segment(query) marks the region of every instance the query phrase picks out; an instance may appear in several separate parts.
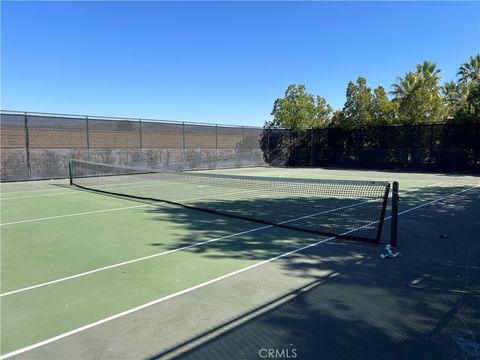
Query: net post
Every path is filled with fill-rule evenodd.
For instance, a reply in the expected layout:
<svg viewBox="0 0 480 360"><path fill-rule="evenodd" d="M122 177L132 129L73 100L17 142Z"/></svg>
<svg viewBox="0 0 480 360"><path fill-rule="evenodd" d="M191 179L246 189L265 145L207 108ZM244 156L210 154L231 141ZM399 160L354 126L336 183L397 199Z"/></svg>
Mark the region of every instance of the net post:
<svg viewBox="0 0 480 360"><path fill-rule="evenodd" d="M72 159L69 159L68 162L69 179L70 186L71 185L73 185L73 178L72 163Z"/></svg>
<svg viewBox="0 0 480 360"><path fill-rule="evenodd" d="M390 245L395 248L397 247L397 243L398 221L398 214L399 192L399 183L396 181L393 182L392 194L392 198L391 221L391 234Z"/></svg>
<svg viewBox="0 0 480 360"><path fill-rule="evenodd" d="M384 194L383 199L380 215L380 218L378 223L377 232L375 238L375 244L379 244L381 240L381 235L382 233L385 216L390 190L390 183L387 183Z"/></svg>

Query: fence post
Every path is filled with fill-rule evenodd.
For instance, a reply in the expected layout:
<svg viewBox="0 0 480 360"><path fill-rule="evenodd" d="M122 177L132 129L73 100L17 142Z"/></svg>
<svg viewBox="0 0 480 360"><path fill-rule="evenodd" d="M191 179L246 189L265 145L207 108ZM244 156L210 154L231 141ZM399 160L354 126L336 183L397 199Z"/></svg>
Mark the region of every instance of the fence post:
<svg viewBox="0 0 480 360"><path fill-rule="evenodd" d="M144 149L143 148L142 130L142 121L143 120L139 119L139 134L140 150Z"/></svg>
<svg viewBox="0 0 480 360"><path fill-rule="evenodd" d="M432 159L433 145L433 141L434 135L433 137L434 131L434 126L432 123L430 126L430 139L429 157L429 161L430 167L432 164Z"/></svg>
<svg viewBox="0 0 480 360"><path fill-rule="evenodd" d="M130 124L129 125L129 120L125 118L123 121L125 124L124 129L125 127L125 150L128 154L128 147L129 149L128 142L128 128ZM123 120L118 120L121 121Z"/></svg>
<svg viewBox="0 0 480 360"><path fill-rule="evenodd" d="M90 146L90 140L89 123L89 119L87 115L86 118L86 137L87 155L87 160L91 161Z"/></svg>
<svg viewBox="0 0 480 360"><path fill-rule="evenodd" d="M86 117L86 136L87 148L88 152L90 148L89 129L89 119L87 115Z"/></svg>
<svg viewBox="0 0 480 360"><path fill-rule="evenodd" d="M182 134L183 138L182 143L182 147L183 165L183 169L181 170L185 170L186 164L186 146L185 129L185 122L182 122Z"/></svg>
<svg viewBox="0 0 480 360"><path fill-rule="evenodd" d="M218 124L215 124L215 159L217 163L216 166L218 165Z"/></svg>
<svg viewBox="0 0 480 360"><path fill-rule="evenodd" d="M269 165L271 164L271 160L270 143L270 129L271 128L267 127L267 164Z"/></svg>
<svg viewBox="0 0 480 360"><path fill-rule="evenodd" d="M309 130L311 131L310 146L310 166L313 166L313 137L314 139L313 132L313 127Z"/></svg>
<svg viewBox="0 0 480 360"><path fill-rule="evenodd" d="M31 170L30 151L29 136L28 121L28 117L27 112L25 112L24 119L24 124L25 142L26 158L27 174L27 178L31 180Z"/></svg>
<svg viewBox="0 0 480 360"><path fill-rule="evenodd" d="M290 128L289 131L289 154L288 165L296 166L297 165L295 161L293 159L296 154L296 149L292 148L294 147L293 141L293 132Z"/></svg>

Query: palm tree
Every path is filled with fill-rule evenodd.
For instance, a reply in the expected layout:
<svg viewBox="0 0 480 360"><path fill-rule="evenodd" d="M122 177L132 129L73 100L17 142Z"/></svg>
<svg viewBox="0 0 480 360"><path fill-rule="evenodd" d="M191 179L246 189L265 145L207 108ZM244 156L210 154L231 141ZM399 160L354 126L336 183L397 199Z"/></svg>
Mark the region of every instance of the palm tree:
<svg viewBox="0 0 480 360"><path fill-rule="evenodd" d="M469 61L462 64L456 75L460 77L459 82L460 84L464 84L473 81L480 81L480 53L475 56L470 56Z"/></svg>
<svg viewBox="0 0 480 360"><path fill-rule="evenodd" d="M465 84L458 84L457 87L459 102L463 102L467 101L467 97L468 97L471 86L467 83L463 83ZM479 83L480 83L480 82L476 82Z"/></svg>
<svg viewBox="0 0 480 360"><path fill-rule="evenodd" d="M392 90L393 100L398 104L399 118L405 123L429 123L439 121L443 116L443 110L444 106L441 94L441 86L439 82L440 76L440 70L437 65L429 61L424 61L423 63L417 64L414 72L409 72L402 78L398 78L397 83L392 85Z"/></svg>
<svg viewBox="0 0 480 360"><path fill-rule="evenodd" d="M416 71L407 73L404 78L400 77L397 79L397 83L392 85L392 90L390 93L394 96L394 100L399 100L414 92L414 91L420 87L427 87L430 91L435 92L440 91L440 86L439 82L441 69L440 71L436 64L427 60L422 63L416 65Z"/></svg>
<svg viewBox="0 0 480 360"><path fill-rule="evenodd" d="M416 65L416 72L424 86L431 91L438 93L441 88L439 81L440 79L440 74L441 70L437 66L436 64L427 60L422 63Z"/></svg>
<svg viewBox="0 0 480 360"><path fill-rule="evenodd" d="M436 64L430 61L427 60L422 63L416 65L417 73L421 75L424 79L431 79L437 82L440 78L440 74L441 70L438 68Z"/></svg>
<svg viewBox="0 0 480 360"><path fill-rule="evenodd" d="M460 89L462 86L453 81L444 83L442 87L443 99L445 103L445 116L448 118L453 118L458 110L458 107L461 101Z"/></svg>
<svg viewBox="0 0 480 360"><path fill-rule="evenodd" d="M418 75L413 72L409 72L403 77L397 77L397 83L392 84L392 91L390 91L395 101L398 101L404 98L413 93L418 86Z"/></svg>
<svg viewBox="0 0 480 360"><path fill-rule="evenodd" d="M444 96L446 103L451 105L458 104L460 100L460 91L459 87L457 83L453 81L451 81L445 83L442 88L442 92Z"/></svg>

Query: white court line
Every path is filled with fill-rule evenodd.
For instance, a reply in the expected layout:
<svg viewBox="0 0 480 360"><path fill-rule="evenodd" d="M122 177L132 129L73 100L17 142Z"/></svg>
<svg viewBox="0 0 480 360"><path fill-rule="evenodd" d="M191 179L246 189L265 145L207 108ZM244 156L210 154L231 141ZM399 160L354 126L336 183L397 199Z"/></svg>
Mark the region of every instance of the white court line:
<svg viewBox="0 0 480 360"><path fill-rule="evenodd" d="M439 183L430 184L420 188L408 189L399 191L400 195L403 193L417 191L424 189L424 188L433 187L443 184L443 182L437 182Z"/></svg>
<svg viewBox="0 0 480 360"><path fill-rule="evenodd" d="M160 185L164 185L166 183L160 183L159 185L158 181L153 180L149 180L149 181L128 182L128 183L107 184L95 184L95 183L92 185L96 185L101 188L117 188L122 189L135 188L148 186L153 184L151 183L155 183L156 186ZM139 184L149 184L147 185L137 185ZM129 185L135 185L133 186L127 186Z"/></svg>
<svg viewBox="0 0 480 360"><path fill-rule="evenodd" d="M103 319L75 329L45 340L0 356L0 360L8 358L34 349L48 344L83 331L138 311L165 301L193 291L228 278L253 269L276 260L282 258L335 239L335 237L331 237L302 247L301 247L249 266L221 276L180 291L155 300ZM453 193L437 199L406 210L399 213L401 215L429 205L437 202L449 197L457 195L461 193L469 191L480 186L480 184L472 187ZM358 228L342 234L343 235L353 232L376 223L379 221L376 221Z"/></svg>
<svg viewBox="0 0 480 360"><path fill-rule="evenodd" d="M71 191L67 192L61 193L48 194L30 195L23 196L9 197L2 197L0 200L4 201L5 200L10 200L28 198L45 197L52 196L56 196L70 194L80 194L76 191Z"/></svg>
<svg viewBox="0 0 480 360"><path fill-rule="evenodd" d="M334 236L326 239L307 245L279 255L255 264L221 276L175 293L166 296L144 304L114 315L78 328L48 339L0 356L0 360L8 358L19 354L48 344L72 335L135 312L190 292L217 282L233 276L250 270L279 259L318 245L329 241L336 238ZM461 193L469 191L480 186L480 184L472 187L447 195L437 199L403 211L397 215L401 215L429 205L437 202L449 197L457 195ZM353 232L376 223L379 221L376 221L358 228L342 234L343 235ZM263 228L272 226L264 226ZM255 229L249 230L254 231Z"/></svg>
<svg viewBox="0 0 480 360"><path fill-rule="evenodd" d="M52 188L54 189L45 189L33 190L15 191L9 191L1 193L3 194L8 194L25 193L37 192L54 191L60 191L64 189L56 188ZM3 187L6 185L4 184L1 186Z"/></svg>
<svg viewBox="0 0 480 360"><path fill-rule="evenodd" d="M107 212L116 211L134 208L144 207L149 206L154 206L151 204L141 204L143 205L138 205L125 207L113 208L109 209L99 210L84 212L68 214L48 217L32 219L16 221L14 222L9 222L0 224L0 226L4 226L17 224L24 223L34 222L62 218L77 216Z"/></svg>
<svg viewBox="0 0 480 360"><path fill-rule="evenodd" d="M78 190L77 188L75 191L71 191L62 193L47 194L31 195L24 196L8 197L4 197L0 199L2 200L9 200L27 198L43 197L54 196L70 194L82 194ZM141 187L145 187L146 185L124 186L123 185L133 184L135 183L126 183L122 184L118 184L102 185L101 184L102 188L108 188L113 187L121 189L136 188ZM136 182L135 184L143 183L152 183L152 181L144 181L140 182ZM62 189L50 189L48 191L53 190L64 190ZM47 191L47 190L41 190L43 191Z"/></svg>

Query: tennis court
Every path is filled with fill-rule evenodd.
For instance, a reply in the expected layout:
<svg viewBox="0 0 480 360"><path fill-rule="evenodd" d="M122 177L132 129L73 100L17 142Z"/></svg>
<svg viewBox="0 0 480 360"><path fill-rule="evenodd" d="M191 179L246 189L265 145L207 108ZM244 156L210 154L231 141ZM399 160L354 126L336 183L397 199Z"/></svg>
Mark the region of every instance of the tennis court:
<svg viewBox="0 0 480 360"><path fill-rule="evenodd" d="M140 199L113 196L71 186L67 180L2 183L1 254L2 358L42 359L47 358L260 358L272 349L306 358L369 358L414 352L439 358L480 356L480 247L477 233L480 226L480 180L477 176L369 171L261 167L197 172L204 179L230 179L222 185L189 180L152 184L151 175L123 173L100 178L78 177L77 183L87 188L144 197ZM390 205L382 213L382 186L373 195L356 187L351 194L334 187L328 198L310 186L320 179L325 183L367 185L400 182L398 245L402 257L380 260L382 246L279 226L285 224L330 234L362 228L361 236L369 239L379 232L375 217L385 218L379 242L384 245L390 241ZM231 208L245 219L217 214ZM296 194L291 185L280 192L286 178L299 186ZM251 177L249 186L236 186L234 181ZM198 206L200 200L208 212L175 204ZM251 213L261 216L262 223L246 219ZM159 196L171 203L155 201Z"/></svg>

